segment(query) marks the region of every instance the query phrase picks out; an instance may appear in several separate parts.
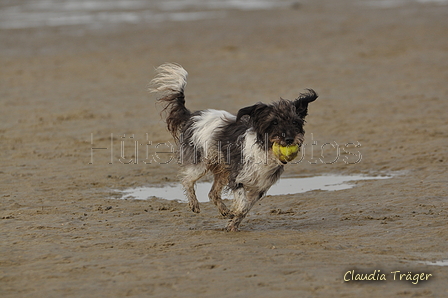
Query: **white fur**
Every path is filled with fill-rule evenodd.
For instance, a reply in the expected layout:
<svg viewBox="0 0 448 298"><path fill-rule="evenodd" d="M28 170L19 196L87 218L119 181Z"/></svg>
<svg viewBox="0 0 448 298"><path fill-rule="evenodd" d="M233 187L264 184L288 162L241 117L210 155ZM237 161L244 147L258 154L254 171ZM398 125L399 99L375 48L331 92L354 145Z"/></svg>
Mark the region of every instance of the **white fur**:
<svg viewBox="0 0 448 298"><path fill-rule="evenodd" d="M245 134L243 150L243 158L244 165L241 171L236 178L236 183L242 183L245 187L254 188L264 192L270 188L274 182L270 178L272 174L281 164L279 160L273 156L270 150L266 148L262 148L256 143L257 137L255 131L249 129Z"/></svg>
<svg viewBox="0 0 448 298"><path fill-rule="evenodd" d="M234 201L232 204L232 211L237 212L241 212L247 205L247 196L246 192L247 192L244 188L240 188L234 191L233 190Z"/></svg>
<svg viewBox="0 0 448 298"><path fill-rule="evenodd" d="M149 85L148 90L153 93L158 93L159 98L172 93L183 92L185 87L187 83L187 77L188 73L183 67L177 64L173 63L165 63L156 68L156 74L155 78L151 81Z"/></svg>
<svg viewBox="0 0 448 298"><path fill-rule="evenodd" d="M183 182L184 183L194 183L206 174L207 170L205 165L202 163L198 163L198 165L188 167L184 167L183 172L185 178Z"/></svg>
<svg viewBox="0 0 448 298"><path fill-rule="evenodd" d="M194 128L194 132L192 138L195 145L204 149L205 154L206 152L206 158L210 158L212 156L207 156L213 151L217 150L216 146L213 142L220 141L215 139L214 135L222 130L227 125L232 122L236 122L236 116L233 115L226 111L220 110L209 109L201 112L201 114L197 116L192 117L194 123L192 127Z"/></svg>

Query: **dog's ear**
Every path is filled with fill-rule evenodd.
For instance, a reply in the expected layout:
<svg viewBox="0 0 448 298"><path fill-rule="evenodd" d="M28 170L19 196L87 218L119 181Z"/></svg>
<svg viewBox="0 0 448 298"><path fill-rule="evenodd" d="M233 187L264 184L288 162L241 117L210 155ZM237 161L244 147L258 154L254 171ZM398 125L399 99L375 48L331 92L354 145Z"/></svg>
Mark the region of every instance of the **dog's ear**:
<svg viewBox="0 0 448 298"><path fill-rule="evenodd" d="M236 121L238 122L243 116L247 115L252 118L256 117L255 116L260 114L267 106L266 104L261 103L257 103L257 104L240 109L238 112Z"/></svg>
<svg viewBox="0 0 448 298"><path fill-rule="evenodd" d="M296 108L296 113L303 119L307 116L308 110L308 104L311 102L315 101L318 97L317 93L313 90L312 89L308 89L306 90L309 92L300 94L298 98L294 101L294 104Z"/></svg>

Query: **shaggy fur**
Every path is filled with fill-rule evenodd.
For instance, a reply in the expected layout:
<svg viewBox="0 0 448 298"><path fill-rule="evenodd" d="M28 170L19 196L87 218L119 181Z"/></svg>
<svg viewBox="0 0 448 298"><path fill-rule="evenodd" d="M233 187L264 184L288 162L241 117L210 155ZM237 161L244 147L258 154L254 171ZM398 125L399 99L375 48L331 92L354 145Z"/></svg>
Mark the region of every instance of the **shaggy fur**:
<svg viewBox="0 0 448 298"><path fill-rule="evenodd" d="M157 100L165 105L167 127L179 145L179 160L183 168L183 176L182 183L192 211L198 213L200 209L194 188L195 183L209 171L214 175L214 182L209 193L210 200L215 204L222 215L231 219L226 227L226 231L237 231L241 222L255 203L263 197L271 186L279 179L284 170L284 162L280 161L272 152L273 142L284 146L297 144L302 145L305 133L303 128L308 110L308 104L317 99L317 94L310 89L293 101L282 99L271 104L257 103L239 110L236 116L225 111L209 109L193 112L186 109L184 91L186 84L187 72L179 64L167 63L156 68L156 77L151 81L149 90L158 94ZM225 187L234 194L234 201L230 211L220 197Z"/></svg>

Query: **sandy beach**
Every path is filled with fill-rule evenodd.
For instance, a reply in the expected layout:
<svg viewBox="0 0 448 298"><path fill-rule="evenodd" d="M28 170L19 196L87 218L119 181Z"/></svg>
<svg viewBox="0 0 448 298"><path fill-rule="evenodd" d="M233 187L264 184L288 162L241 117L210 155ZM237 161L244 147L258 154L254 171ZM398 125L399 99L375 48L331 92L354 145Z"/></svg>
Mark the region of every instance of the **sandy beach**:
<svg viewBox="0 0 448 298"><path fill-rule="evenodd" d="M189 6L148 21L122 23L55 25L10 28L0 22L0 198L0 297L448 297L448 185L448 3L441 1L396 1L397 5L384 5L393 1L318 0L260 9L205 7L202 16ZM189 109L224 109L232 113L257 101L270 102L283 98L293 99L307 88L314 88L320 97L309 106L303 160L287 166L284 177L311 177L329 174L382 176L392 174L393 178L358 181L352 189L268 196L253 208L237 233L223 232L227 220L221 217L212 203L201 203L201 214L193 214L182 201L120 199L122 189L177 183L179 168L168 148L173 141L159 114L161 109L145 88L154 75L154 68L167 61L180 63L189 73L186 98ZM356 281L356 274L372 274L370 281Z"/></svg>

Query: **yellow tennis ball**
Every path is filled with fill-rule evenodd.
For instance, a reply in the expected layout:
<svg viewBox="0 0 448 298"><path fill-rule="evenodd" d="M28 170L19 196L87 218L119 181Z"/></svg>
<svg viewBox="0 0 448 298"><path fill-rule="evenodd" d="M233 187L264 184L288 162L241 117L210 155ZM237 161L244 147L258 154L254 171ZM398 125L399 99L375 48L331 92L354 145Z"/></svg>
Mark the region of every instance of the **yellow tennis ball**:
<svg viewBox="0 0 448 298"><path fill-rule="evenodd" d="M297 157L299 149L299 145L281 146L281 145L277 143L273 143L272 149L274 154L281 162L285 163L290 161Z"/></svg>

